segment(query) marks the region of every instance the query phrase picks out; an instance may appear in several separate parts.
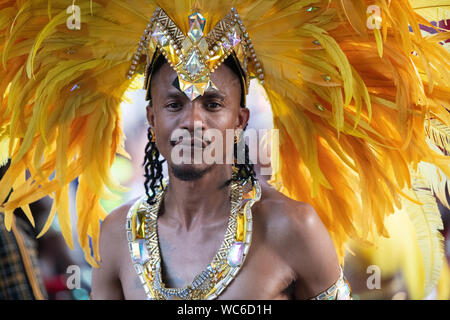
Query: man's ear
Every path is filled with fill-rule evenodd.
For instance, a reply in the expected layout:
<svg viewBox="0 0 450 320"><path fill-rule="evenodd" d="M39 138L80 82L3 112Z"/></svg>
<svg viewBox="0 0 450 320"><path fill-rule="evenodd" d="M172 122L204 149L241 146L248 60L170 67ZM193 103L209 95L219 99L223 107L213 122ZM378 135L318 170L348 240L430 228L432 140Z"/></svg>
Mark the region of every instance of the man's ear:
<svg viewBox="0 0 450 320"><path fill-rule="evenodd" d="M151 128L152 127L154 126L154 110L152 106L151 101L150 101L146 108L146 113L148 122Z"/></svg>
<svg viewBox="0 0 450 320"><path fill-rule="evenodd" d="M236 129L240 129L244 130L248 122L250 114L250 110L247 107L243 108L240 107L239 110L238 120L238 124Z"/></svg>

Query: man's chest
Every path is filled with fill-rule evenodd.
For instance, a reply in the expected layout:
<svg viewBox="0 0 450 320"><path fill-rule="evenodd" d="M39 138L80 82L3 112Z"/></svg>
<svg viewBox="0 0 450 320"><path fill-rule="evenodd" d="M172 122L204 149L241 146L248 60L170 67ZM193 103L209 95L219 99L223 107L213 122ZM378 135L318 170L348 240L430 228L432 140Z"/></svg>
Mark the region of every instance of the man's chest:
<svg viewBox="0 0 450 320"><path fill-rule="evenodd" d="M251 246L244 263L239 272L233 280L217 299L288 299L282 292L293 280L292 272L279 256L265 244L263 237L255 229L255 232ZM163 282L166 287L177 288L184 287L192 281L196 275L202 272L215 256L222 243L223 237L211 232L204 232L197 235L191 235L181 234L177 237L168 237L162 229L159 243L161 256ZM127 256L123 261L120 276L125 299L146 299L144 288L131 262L131 258Z"/></svg>

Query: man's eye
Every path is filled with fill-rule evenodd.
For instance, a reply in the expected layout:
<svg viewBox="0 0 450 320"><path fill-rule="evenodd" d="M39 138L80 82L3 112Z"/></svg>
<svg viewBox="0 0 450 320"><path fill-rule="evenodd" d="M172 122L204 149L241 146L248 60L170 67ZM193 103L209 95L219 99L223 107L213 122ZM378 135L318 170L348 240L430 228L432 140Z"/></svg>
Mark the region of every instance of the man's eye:
<svg viewBox="0 0 450 320"><path fill-rule="evenodd" d="M166 106L166 107L170 109L177 109L181 107L181 104L177 103L171 103Z"/></svg>
<svg viewBox="0 0 450 320"><path fill-rule="evenodd" d="M208 104L207 102L207 107L211 109L217 109L221 107L222 106L218 103L214 102L209 102Z"/></svg>

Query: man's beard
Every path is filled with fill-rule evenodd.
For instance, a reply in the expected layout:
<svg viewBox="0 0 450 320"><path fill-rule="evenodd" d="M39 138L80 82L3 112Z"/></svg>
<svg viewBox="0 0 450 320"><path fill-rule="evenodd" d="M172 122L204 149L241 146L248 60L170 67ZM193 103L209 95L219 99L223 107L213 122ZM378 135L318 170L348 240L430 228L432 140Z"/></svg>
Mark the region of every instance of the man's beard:
<svg viewBox="0 0 450 320"><path fill-rule="evenodd" d="M175 165L171 166L172 172L175 177L183 181L193 181L199 179L207 173L212 167L213 166L209 166L206 168L202 169L198 169L190 167L182 166L184 165L174 166Z"/></svg>

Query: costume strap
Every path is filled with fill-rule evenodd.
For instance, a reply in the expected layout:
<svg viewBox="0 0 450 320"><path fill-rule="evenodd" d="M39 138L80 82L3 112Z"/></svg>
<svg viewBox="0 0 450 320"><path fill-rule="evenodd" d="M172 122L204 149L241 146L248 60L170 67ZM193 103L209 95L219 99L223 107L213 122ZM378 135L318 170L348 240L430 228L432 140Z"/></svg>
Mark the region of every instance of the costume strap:
<svg viewBox="0 0 450 320"><path fill-rule="evenodd" d="M338 279L334 284L324 291L309 300L351 300L352 298L350 285L349 284L343 273L342 267L340 267L340 275Z"/></svg>

